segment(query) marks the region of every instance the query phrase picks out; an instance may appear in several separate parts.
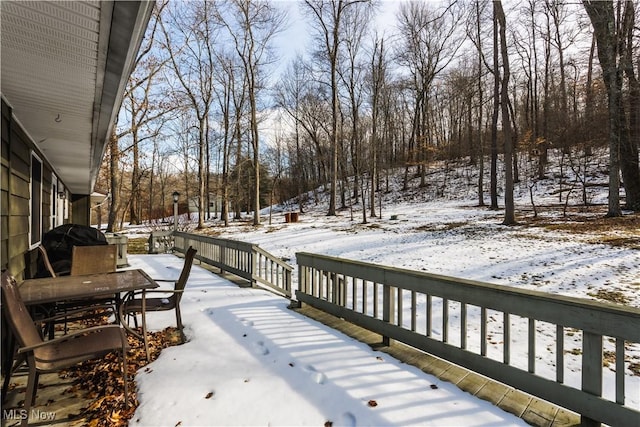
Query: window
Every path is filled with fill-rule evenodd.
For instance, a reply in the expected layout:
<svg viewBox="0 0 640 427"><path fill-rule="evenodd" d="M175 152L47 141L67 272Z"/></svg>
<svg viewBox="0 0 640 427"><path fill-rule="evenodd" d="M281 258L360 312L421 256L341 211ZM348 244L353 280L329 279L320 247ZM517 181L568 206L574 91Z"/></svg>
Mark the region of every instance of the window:
<svg viewBox="0 0 640 427"><path fill-rule="evenodd" d="M55 174L52 174L51 202L51 228L54 228L58 226L63 224L64 220L65 210L66 193L62 182L58 178Z"/></svg>
<svg viewBox="0 0 640 427"><path fill-rule="evenodd" d="M51 199L50 203L51 205L51 224L54 228L57 225L58 203L57 177L54 175L52 175L52 180Z"/></svg>
<svg viewBox="0 0 640 427"><path fill-rule="evenodd" d="M31 161L31 198L30 221L30 243L32 247L41 241L42 234L42 161L32 152Z"/></svg>

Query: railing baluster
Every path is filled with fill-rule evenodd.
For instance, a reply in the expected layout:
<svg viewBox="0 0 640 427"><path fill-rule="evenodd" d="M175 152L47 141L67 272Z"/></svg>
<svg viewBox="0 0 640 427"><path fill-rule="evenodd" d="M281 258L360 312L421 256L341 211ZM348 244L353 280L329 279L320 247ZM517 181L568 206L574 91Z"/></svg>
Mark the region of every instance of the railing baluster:
<svg viewBox="0 0 640 427"><path fill-rule="evenodd" d="M431 338L432 334L432 297L429 293L427 296L426 303L426 336Z"/></svg>
<svg viewBox="0 0 640 427"><path fill-rule="evenodd" d="M403 305L404 307L403 301L404 303L402 288L398 287L396 290L397 295L396 299L397 311L396 319L397 321L396 325L400 327L403 327Z"/></svg>
<svg viewBox="0 0 640 427"><path fill-rule="evenodd" d="M619 404L624 405L625 401L625 340L620 338L615 338L616 346L616 402Z"/></svg>
<svg viewBox="0 0 640 427"><path fill-rule="evenodd" d="M467 348L467 304L462 302L461 307L460 326L461 334L460 338L461 344L460 348L465 349Z"/></svg>
<svg viewBox="0 0 640 427"><path fill-rule="evenodd" d="M536 334L535 323L535 319L529 317L528 324L528 370L531 374L535 372L535 367L536 345L535 340Z"/></svg>
<svg viewBox="0 0 640 427"><path fill-rule="evenodd" d="M417 309L417 295L416 291L411 291L411 331L415 332L416 331L417 323L417 315L416 317L417 312L416 307Z"/></svg>
<svg viewBox="0 0 640 427"><path fill-rule="evenodd" d="M564 327L561 325L556 325L556 381L559 383L564 383Z"/></svg>
<svg viewBox="0 0 640 427"><path fill-rule="evenodd" d="M510 330L511 332L510 314L506 312L503 315L503 363L508 364L510 363Z"/></svg>
<svg viewBox="0 0 640 427"><path fill-rule="evenodd" d="M449 308L448 299L444 298L442 300L442 342L446 343L448 342L449 320Z"/></svg>
<svg viewBox="0 0 640 427"><path fill-rule="evenodd" d="M393 324L396 311L395 309L396 303L394 296L395 296L395 288L387 284L383 284L383 320L389 324ZM391 341L390 337L383 335L383 345L388 346L390 345Z"/></svg>
<svg viewBox="0 0 640 427"><path fill-rule="evenodd" d="M350 277L352 286L352 310L356 311L357 303L357 298L358 294L357 289L357 279L354 277Z"/></svg>
<svg viewBox="0 0 640 427"><path fill-rule="evenodd" d="M374 282L373 285L373 316L376 320L377 319L379 318L378 313L379 315L378 308L378 301L379 297L378 288L378 283Z"/></svg>
<svg viewBox="0 0 640 427"><path fill-rule="evenodd" d="M368 298L368 288L367 281L363 279L362 282L362 313L366 315L367 313L368 315L368 304L367 306Z"/></svg>

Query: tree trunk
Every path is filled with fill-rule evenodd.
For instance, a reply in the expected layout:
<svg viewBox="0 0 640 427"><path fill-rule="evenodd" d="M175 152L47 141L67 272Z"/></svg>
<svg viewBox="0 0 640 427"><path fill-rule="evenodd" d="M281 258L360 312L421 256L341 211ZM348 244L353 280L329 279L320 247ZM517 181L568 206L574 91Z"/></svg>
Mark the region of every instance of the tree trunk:
<svg viewBox="0 0 640 427"><path fill-rule="evenodd" d="M477 47L478 52L477 77L478 102L477 113L477 139L478 165L479 169L478 178L478 202L481 207L485 206L484 197L484 157L483 126L483 96L484 94L482 76L483 59L482 44L480 3L476 1L476 33L478 46Z"/></svg>
<svg viewBox="0 0 640 427"><path fill-rule="evenodd" d="M133 168L131 178L131 195L129 207L129 220L131 224L138 225L140 224L139 208L140 202L140 184L139 151L137 137L137 130L134 126L132 130L133 144L132 142L133 160Z"/></svg>
<svg viewBox="0 0 640 427"><path fill-rule="evenodd" d="M505 17L501 1L494 1L494 10L500 31L500 47L502 58L503 77L501 84L500 102L504 144L505 180L505 214L503 224L508 225L516 224L513 189L514 191L513 166L513 142L511 132L511 124L509 110L508 86L510 77L509 60L506 39L506 26Z"/></svg>
<svg viewBox="0 0 640 427"><path fill-rule="evenodd" d="M490 191L491 204L490 209L498 210L497 178L498 140L498 119L499 113L500 91L499 53L498 39L498 23L495 8L495 0L494 2L493 31L493 53L494 93L494 100L491 127L491 144Z"/></svg>
<svg viewBox="0 0 640 427"><path fill-rule="evenodd" d="M618 38L615 32L616 27L613 3L594 0L584 0L583 3L592 24L598 47L598 55L602 70L608 97L609 123L609 174L608 217L621 216L620 199L620 160L619 156L620 148L620 136L622 129L621 105L622 85L622 77L616 61L617 55Z"/></svg>
<svg viewBox="0 0 640 427"><path fill-rule="evenodd" d="M120 202L120 194L119 189L120 185L119 176L119 158L120 156L117 137L113 131L109 140L109 148L110 156L109 160L110 164L109 172L110 176L110 182L111 202L109 207L108 218L107 232L113 232L118 231L117 222L118 213Z"/></svg>
<svg viewBox="0 0 640 427"><path fill-rule="evenodd" d="M629 132L622 132L621 137L620 150L621 168L626 198L625 204L627 208L636 211L640 211L640 171L638 155L638 142L640 138L640 85L634 71L632 54L633 48L633 31L635 24L635 9L633 1L628 1L626 5L622 30L625 41L621 67L628 80L628 98L627 102L628 116L622 111L623 116L629 122L624 126Z"/></svg>

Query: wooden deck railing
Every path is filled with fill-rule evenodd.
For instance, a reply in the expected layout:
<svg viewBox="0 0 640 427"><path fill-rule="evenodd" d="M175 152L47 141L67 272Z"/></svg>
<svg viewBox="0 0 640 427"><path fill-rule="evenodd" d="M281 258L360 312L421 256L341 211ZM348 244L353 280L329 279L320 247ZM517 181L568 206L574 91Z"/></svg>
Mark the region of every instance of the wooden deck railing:
<svg viewBox="0 0 640 427"><path fill-rule="evenodd" d="M202 262L250 281L251 285L259 284L289 298L292 296L291 286L292 282L292 267L285 262L263 250L258 245L234 240L223 239L182 232L172 232L174 250L185 253L188 247L193 246L197 251L195 258ZM152 234L150 242L154 239Z"/></svg>
<svg viewBox="0 0 640 427"><path fill-rule="evenodd" d="M637 426L640 419L640 409L624 404L628 378L625 374L631 360L624 357L631 347L638 349L640 344L640 309L448 277L307 253L296 253L299 275L297 300L381 334L387 343L392 338L580 414L584 425L596 425L601 422L617 426ZM613 391L603 391L603 380L614 383ZM551 357L552 363L544 363Z"/></svg>

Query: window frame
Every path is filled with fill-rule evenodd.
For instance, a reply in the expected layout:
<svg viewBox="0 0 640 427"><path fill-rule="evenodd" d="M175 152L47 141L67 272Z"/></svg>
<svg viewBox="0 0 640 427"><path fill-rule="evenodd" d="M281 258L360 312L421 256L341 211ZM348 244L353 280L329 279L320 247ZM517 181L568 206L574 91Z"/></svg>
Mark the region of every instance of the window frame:
<svg viewBox="0 0 640 427"><path fill-rule="evenodd" d="M30 249L37 247L41 242L43 234L43 188L44 164L41 157L35 151L31 151L30 162L30 171L29 190L30 194L29 203L29 245ZM36 171L33 167L39 163L39 178L37 181L35 175Z"/></svg>

